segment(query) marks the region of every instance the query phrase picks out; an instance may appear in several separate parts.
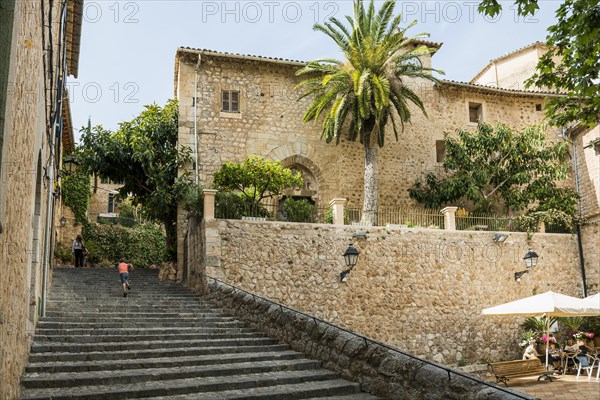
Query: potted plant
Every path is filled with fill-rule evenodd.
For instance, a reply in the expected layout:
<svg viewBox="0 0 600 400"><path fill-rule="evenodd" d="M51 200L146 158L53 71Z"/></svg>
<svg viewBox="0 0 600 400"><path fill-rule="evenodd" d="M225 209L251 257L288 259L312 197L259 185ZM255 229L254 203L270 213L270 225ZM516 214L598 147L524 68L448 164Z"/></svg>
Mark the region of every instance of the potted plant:
<svg viewBox="0 0 600 400"><path fill-rule="evenodd" d="M587 317L585 323L585 327L588 332L590 332L594 333L593 341L594 345L594 347L599 348L600 348L600 317L596 316L597 317Z"/></svg>

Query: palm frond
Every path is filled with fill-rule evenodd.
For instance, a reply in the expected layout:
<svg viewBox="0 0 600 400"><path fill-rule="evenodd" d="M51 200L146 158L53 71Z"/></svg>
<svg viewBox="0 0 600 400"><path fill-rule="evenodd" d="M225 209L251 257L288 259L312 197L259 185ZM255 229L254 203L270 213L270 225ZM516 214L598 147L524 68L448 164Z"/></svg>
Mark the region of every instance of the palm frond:
<svg viewBox="0 0 600 400"><path fill-rule="evenodd" d="M347 16L345 21L333 18L322 24L315 24L314 29L323 32L335 42L345 56L345 61L326 59L312 61L295 73L310 76L295 87L303 91L300 99L313 96L303 118L305 122L322 118L322 138L329 143L335 139L338 144L346 121L350 122L348 132L348 140L360 140L366 147L372 138L382 147L385 142L385 133L391 123L396 141L399 137L399 132L411 118L411 103L426 115L424 104L410 84L423 81L440 82L433 74L443 72L424 65L422 59L431 55L432 50L418 41L430 35L420 34L410 37L405 33L416 24L416 20L401 28L402 15L394 15L395 0L386 0L377 11L373 1L353 0L354 17Z"/></svg>

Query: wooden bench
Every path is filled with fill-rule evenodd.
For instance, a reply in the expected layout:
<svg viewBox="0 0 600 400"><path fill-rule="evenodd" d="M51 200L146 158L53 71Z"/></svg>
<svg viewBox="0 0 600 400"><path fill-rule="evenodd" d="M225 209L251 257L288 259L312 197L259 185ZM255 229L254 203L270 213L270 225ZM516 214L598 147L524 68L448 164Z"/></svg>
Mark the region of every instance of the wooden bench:
<svg viewBox="0 0 600 400"><path fill-rule="evenodd" d="M552 381L551 371L545 370L539 358L535 359L510 361L494 363L488 363L488 367L496 378L496 383L504 383L507 387L509 378L531 376L539 375L538 382L543 376Z"/></svg>

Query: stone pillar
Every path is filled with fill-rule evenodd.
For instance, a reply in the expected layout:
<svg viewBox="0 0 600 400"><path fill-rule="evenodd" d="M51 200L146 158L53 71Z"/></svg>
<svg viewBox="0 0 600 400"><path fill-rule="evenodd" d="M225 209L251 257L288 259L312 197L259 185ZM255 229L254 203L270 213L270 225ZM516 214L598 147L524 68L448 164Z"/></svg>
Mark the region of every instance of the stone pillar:
<svg viewBox="0 0 600 400"><path fill-rule="evenodd" d="M338 225L344 225L344 206L346 202L346 198L335 198L331 200L329 204L332 206L333 210L333 224Z"/></svg>
<svg viewBox="0 0 600 400"><path fill-rule="evenodd" d="M458 208L459 207L446 207L440 211L442 212L440 213L444 214L444 222L445 230L455 231L456 229L456 223L455 214Z"/></svg>
<svg viewBox="0 0 600 400"><path fill-rule="evenodd" d="M545 222L543 221L539 221L538 224L538 232L540 233L544 233L546 232L545 227Z"/></svg>
<svg viewBox="0 0 600 400"><path fill-rule="evenodd" d="M204 206L203 217L205 221L209 221L215 219L215 197L218 191L213 189L203 189L204 201Z"/></svg>

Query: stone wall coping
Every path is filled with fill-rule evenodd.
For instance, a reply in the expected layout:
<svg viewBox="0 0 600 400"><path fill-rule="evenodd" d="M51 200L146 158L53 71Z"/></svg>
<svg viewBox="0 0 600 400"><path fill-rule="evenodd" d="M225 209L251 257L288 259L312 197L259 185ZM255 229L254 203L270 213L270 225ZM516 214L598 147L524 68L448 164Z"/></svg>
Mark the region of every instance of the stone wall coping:
<svg viewBox="0 0 600 400"><path fill-rule="evenodd" d="M263 297L234 286L213 277L207 277L211 281L209 298L247 322L256 323L268 334L288 344L295 350L306 353L310 357L315 357L322 360L326 368L334 369L345 378L359 381L362 390L390 399L404 399L408 392L423 395L421 391L425 386L429 390L441 393L441 397L430 397L426 395L422 398L445 398L444 394L454 393L458 388L463 394L465 399L519 399L534 400L532 396L485 381L478 377L418 357L373 339ZM226 301L233 302L230 308L225 305ZM425 383L437 382L433 387ZM405 387L413 382L416 387ZM327 347L327 351L323 351L322 347ZM338 351L337 356L331 353Z"/></svg>

